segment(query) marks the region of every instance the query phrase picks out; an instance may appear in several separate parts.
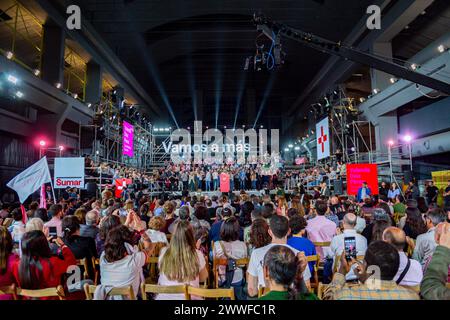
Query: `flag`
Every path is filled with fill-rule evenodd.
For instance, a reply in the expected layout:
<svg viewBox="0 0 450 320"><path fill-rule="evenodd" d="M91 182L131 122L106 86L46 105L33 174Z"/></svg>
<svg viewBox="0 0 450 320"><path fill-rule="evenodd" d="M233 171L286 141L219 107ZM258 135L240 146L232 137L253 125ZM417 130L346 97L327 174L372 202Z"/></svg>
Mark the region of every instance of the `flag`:
<svg viewBox="0 0 450 320"><path fill-rule="evenodd" d="M40 194L40 206L38 207L43 208L47 208L46 203L46 189L45 184L42 184Z"/></svg>
<svg viewBox="0 0 450 320"><path fill-rule="evenodd" d="M43 184L51 182L51 178L46 157L44 157L20 173L7 183L7 186L12 189L18 194L20 202L24 203L28 196L39 189Z"/></svg>
<svg viewBox="0 0 450 320"><path fill-rule="evenodd" d="M316 124L316 131L317 153L317 160L322 160L320 159L326 158L330 156L330 143L329 128L329 124L328 117L327 117L322 120Z"/></svg>
<svg viewBox="0 0 450 320"><path fill-rule="evenodd" d="M125 187L130 184L132 184L132 180L131 179L119 178L120 179L115 179L115 187L116 185L115 193L115 197L117 198L121 198L124 187Z"/></svg>
<svg viewBox="0 0 450 320"><path fill-rule="evenodd" d="M20 206L20 207L22 215L22 221L25 225L27 223L28 219L26 211L24 206L23 205L22 203Z"/></svg>
<svg viewBox="0 0 450 320"><path fill-rule="evenodd" d="M227 173L223 172L220 175L220 191L223 192L229 192L230 190L230 177Z"/></svg>

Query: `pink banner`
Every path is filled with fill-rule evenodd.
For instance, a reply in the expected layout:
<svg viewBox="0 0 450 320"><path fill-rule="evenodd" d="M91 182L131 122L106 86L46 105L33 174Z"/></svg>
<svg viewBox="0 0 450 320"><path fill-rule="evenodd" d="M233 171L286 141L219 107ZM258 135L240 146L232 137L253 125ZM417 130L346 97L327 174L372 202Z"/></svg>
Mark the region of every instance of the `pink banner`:
<svg viewBox="0 0 450 320"><path fill-rule="evenodd" d="M134 129L133 125L125 121L123 121L123 155L126 155L130 157L133 157L133 147Z"/></svg>

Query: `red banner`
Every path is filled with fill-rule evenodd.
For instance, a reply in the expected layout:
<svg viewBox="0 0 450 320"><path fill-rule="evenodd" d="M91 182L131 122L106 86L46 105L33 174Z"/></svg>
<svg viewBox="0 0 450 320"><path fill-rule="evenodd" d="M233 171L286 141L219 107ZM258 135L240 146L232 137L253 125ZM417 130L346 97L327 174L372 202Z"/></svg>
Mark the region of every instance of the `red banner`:
<svg viewBox="0 0 450 320"><path fill-rule="evenodd" d="M223 192L229 192L230 190L230 178L228 174L223 172L223 173L220 174L220 191Z"/></svg>
<svg viewBox="0 0 450 320"><path fill-rule="evenodd" d="M115 185L116 187L115 192L115 196L116 198L120 198L122 194L124 187L125 187L133 182L132 181L131 179L119 178L120 179L115 179Z"/></svg>
<svg viewBox="0 0 450 320"><path fill-rule="evenodd" d="M347 194L352 195L356 195L360 187L362 187L363 182L367 182L368 186L371 190L371 194L374 195L378 194L378 181L377 164L346 164L347 178Z"/></svg>

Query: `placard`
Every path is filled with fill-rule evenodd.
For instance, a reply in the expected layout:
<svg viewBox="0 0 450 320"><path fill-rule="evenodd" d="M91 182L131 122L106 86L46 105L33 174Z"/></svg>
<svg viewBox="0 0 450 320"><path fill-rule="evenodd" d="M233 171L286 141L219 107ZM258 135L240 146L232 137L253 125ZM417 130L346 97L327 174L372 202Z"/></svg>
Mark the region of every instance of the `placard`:
<svg viewBox="0 0 450 320"><path fill-rule="evenodd" d="M85 159L82 157L72 157L70 158L55 158L54 169L54 187L59 189L63 188L74 187L84 189L85 165Z"/></svg>
<svg viewBox="0 0 450 320"><path fill-rule="evenodd" d="M358 189L362 186L363 182L367 182L368 186L371 190L371 194L374 195L378 194L378 181L377 164L346 164L347 176L347 195L357 195Z"/></svg>
<svg viewBox="0 0 450 320"><path fill-rule="evenodd" d="M126 155L132 158L134 154L133 151L134 127L131 124L125 121L123 121L123 129L122 133L123 137L123 148L122 146L123 151L123 155Z"/></svg>

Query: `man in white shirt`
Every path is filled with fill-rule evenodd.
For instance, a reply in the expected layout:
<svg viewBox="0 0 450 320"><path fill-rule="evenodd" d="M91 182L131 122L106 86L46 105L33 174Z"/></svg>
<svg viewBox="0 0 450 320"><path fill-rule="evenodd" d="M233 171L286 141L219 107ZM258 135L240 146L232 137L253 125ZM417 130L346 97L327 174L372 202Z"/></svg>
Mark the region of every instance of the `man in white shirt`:
<svg viewBox="0 0 450 320"><path fill-rule="evenodd" d="M333 238L330 245L330 249L328 257L334 259L335 256L340 256L344 250L345 247L344 242L345 237L355 237L356 245L356 251L358 256L364 256L367 249L367 239L361 235L356 232L355 227L357 222L357 218L355 214L351 213L347 213L343 219L343 227L344 229L342 233L335 236Z"/></svg>
<svg viewBox="0 0 450 320"><path fill-rule="evenodd" d="M418 236L416 242L412 258L416 260L423 265L433 254L437 245L435 238L435 230L437 225L442 222L446 221L446 215L444 211L438 208L431 210L425 215L425 220L428 231L425 233Z"/></svg>
<svg viewBox="0 0 450 320"><path fill-rule="evenodd" d="M409 259L406 254L403 250L405 246L406 242L406 236L403 230L396 227L387 227L383 233L383 241L391 244L398 250L400 259L399 268L396 275L393 280L399 285L406 286L419 286L421 282L423 277L423 273L422 268L419 262L413 259Z"/></svg>
<svg viewBox="0 0 450 320"><path fill-rule="evenodd" d="M283 216L274 215L270 220L269 224L270 224L269 234L272 238L272 242L264 247L258 248L253 250L251 256L247 272L248 294L251 297L257 296L258 292L258 287L266 287L263 271L263 263L265 255L270 248L276 245L283 245L289 247L296 255L300 252L287 244L287 237L290 232L288 219ZM309 268L305 268L303 275L303 280L309 288L311 275Z"/></svg>

